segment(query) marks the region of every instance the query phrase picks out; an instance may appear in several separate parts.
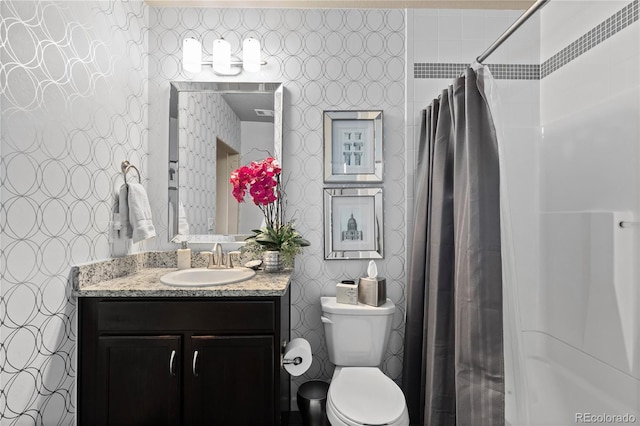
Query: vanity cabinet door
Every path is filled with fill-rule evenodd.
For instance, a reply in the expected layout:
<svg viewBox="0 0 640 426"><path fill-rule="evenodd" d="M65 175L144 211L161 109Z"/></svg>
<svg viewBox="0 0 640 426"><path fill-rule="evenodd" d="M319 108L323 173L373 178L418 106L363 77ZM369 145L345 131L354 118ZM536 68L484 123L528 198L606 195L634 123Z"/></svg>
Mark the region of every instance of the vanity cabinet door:
<svg viewBox="0 0 640 426"><path fill-rule="evenodd" d="M119 426L132 425L180 425L181 375L181 336L171 335L167 336L99 336L98 343L97 385L96 412L94 418L99 424Z"/></svg>
<svg viewBox="0 0 640 426"><path fill-rule="evenodd" d="M275 424L276 391L274 373L274 336L269 335L251 336L195 336L191 337L190 388L186 401L193 401L193 406L189 410L193 416L192 425L257 425L266 426Z"/></svg>

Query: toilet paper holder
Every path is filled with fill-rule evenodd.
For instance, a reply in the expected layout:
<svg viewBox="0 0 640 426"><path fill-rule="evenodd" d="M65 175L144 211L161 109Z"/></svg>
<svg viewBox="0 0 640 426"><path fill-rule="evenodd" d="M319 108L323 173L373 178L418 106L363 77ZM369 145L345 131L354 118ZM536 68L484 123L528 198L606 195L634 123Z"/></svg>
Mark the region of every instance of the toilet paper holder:
<svg viewBox="0 0 640 426"><path fill-rule="evenodd" d="M312 352L309 342L303 338L294 338L289 342L283 341L280 358L281 364L281 368L285 370L292 376L299 376L305 373L310 368L312 361Z"/></svg>
<svg viewBox="0 0 640 426"><path fill-rule="evenodd" d="M288 342L285 340L282 345L281 352L281 365L290 365L288 364L298 365L302 363L302 358L298 356L292 359L284 358L284 353Z"/></svg>
<svg viewBox="0 0 640 426"><path fill-rule="evenodd" d="M283 365L289 364L298 365L302 363L302 358L300 357L296 357L292 359L285 359L283 355L281 361Z"/></svg>

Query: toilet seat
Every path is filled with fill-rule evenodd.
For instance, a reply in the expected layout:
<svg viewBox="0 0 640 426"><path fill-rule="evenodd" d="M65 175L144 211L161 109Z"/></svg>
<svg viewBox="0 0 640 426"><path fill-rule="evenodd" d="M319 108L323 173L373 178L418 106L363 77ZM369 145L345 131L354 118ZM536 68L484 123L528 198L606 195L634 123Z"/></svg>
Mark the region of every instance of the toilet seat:
<svg viewBox="0 0 640 426"><path fill-rule="evenodd" d="M373 367L343 367L338 374L334 375L329 388L327 400L327 411L345 425L351 426L368 425L408 425L408 416L404 396L400 388L377 368Z"/></svg>

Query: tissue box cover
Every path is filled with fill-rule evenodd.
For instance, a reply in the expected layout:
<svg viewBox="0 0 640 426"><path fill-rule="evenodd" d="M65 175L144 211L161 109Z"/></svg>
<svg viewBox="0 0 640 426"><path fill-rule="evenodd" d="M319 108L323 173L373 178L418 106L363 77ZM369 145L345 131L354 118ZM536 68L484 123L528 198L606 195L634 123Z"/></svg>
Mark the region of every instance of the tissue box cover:
<svg viewBox="0 0 640 426"><path fill-rule="evenodd" d="M359 279L358 292L358 302L361 303L376 307L383 305L386 301L386 279L381 277L369 278L371 277L363 277Z"/></svg>

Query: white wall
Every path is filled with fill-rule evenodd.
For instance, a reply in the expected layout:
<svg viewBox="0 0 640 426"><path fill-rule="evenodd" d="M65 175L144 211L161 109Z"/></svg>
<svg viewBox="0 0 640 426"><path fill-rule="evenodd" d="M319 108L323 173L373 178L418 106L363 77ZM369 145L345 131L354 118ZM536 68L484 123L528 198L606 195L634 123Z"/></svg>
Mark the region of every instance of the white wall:
<svg viewBox="0 0 640 426"><path fill-rule="evenodd" d="M241 155L240 162L243 166L253 161L262 161L268 155L265 151L265 147L273 147L274 141L274 123L269 123L243 121L241 124ZM253 203L248 198L246 202L239 205L239 223L238 228L240 232L244 232L259 228L264 218L261 210Z"/></svg>
<svg viewBox="0 0 640 426"><path fill-rule="evenodd" d="M76 408L76 307L69 276L72 265L111 256L108 228L115 190L123 183L119 162L128 158L142 172L143 184L148 182L147 145L147 61L148 9L142 1L67 2L1 1L0 6L0 44L1 160L0 269L2 301L0 311L0 424L73 424ZM144 244L136 244L131 250L144 250Z"/></svg>

